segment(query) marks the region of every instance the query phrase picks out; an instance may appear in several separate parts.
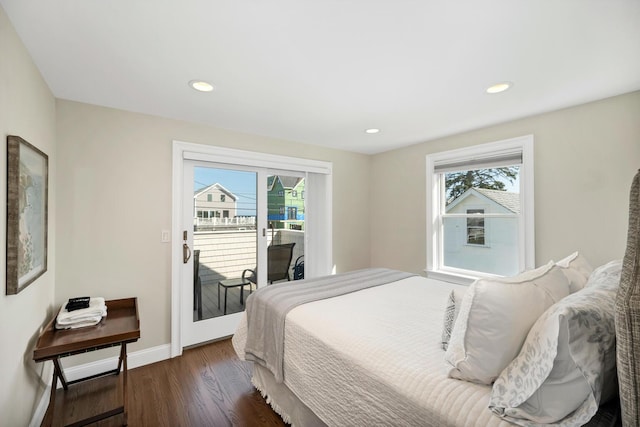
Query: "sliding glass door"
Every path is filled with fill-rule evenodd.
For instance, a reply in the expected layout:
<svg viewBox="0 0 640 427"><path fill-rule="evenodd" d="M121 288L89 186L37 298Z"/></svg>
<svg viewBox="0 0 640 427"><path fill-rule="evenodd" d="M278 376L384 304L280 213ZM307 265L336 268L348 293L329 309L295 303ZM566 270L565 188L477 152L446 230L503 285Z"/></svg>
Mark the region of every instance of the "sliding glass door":
<svg viewBox="0 0 640 427"><path fill-rule="evenodd" d="M283 172L262 168L234 166L198 161L184 161L184 202L183 263L188 267L184 269L183 294L185 344L190 345L230 335L235 329L248 296L259 287L283 281L298 280L304 277L305 219L305 173Z"/></svg>
<svg viewBox="0 0 640 427"><path fill-rule="evenodd" d="M282 281L296 280L330 274L333 269L331 253L332 235L331 163L313 160L174 141L173 146L172 296L171 349L172 356L180 355L184 347L233 335L243 313L248 295L259 287Z"/></svg>
<svg viewBox="0 0 640 427"><path fill-rule="evenodd" d="M192 207L193 231L194 298L193 321L199 321L243 311L244 307L245 292L250 292L252 285L246 286L241 276L252 277L257 268L257 172L227 169L205 166L193 166L193 200Z"/></svg>

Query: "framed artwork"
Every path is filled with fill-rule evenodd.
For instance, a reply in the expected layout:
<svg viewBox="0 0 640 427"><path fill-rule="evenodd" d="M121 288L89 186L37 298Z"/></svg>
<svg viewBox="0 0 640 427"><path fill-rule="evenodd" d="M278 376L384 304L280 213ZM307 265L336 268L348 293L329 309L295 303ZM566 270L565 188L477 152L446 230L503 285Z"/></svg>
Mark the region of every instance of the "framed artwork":
<svg viewBox="0 0 640 427"><path fill-rule="evenodd" d="M47 271L48 190L48 156L44 153L23 139L17 136L7 136L7 217L6 270L7 274L6 291L8 295L18 293Z"/></svg>

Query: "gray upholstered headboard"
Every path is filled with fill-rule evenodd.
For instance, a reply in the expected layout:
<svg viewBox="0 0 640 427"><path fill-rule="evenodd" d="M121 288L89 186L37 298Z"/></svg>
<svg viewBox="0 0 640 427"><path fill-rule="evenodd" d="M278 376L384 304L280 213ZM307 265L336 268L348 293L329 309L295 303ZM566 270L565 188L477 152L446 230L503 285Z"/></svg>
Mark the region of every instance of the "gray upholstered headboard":
<svg viewBox="0 0 640 427"><path fill-rule="evenodd" d="M633 180L630 197L628 240L624 258L620 285L616 299L616 316L617 364L623 427L640 426L640 170Z"/></svg>

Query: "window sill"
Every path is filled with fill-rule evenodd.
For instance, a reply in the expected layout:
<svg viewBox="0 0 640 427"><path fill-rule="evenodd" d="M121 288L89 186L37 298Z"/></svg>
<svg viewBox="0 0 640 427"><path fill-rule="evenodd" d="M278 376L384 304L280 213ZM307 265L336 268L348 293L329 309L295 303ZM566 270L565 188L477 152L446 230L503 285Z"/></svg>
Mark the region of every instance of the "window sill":
<svg viewBox="0 0 640 427"><path fill-rule="evenodd" d="M464 270L432 270L424 269L425 272L428 278L468 286L476 280L482 278L499 278L504 276L495 275L486 273L480 273L473 275L469 274Z"/></svg>
<svg viewBox="0 0 640 427"><path fill-rule="evenodd" d="M433 279L467 286L477 279L477 277L462 274L439 270L425 270L427 277Z"/></svg>

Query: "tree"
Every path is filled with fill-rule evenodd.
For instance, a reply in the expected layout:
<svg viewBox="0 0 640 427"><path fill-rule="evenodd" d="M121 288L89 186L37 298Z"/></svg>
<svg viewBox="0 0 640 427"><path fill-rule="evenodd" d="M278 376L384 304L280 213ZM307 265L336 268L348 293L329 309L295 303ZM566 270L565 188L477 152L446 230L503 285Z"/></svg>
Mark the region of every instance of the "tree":
<svg viewBox="0 0 640 427"><path fill-rule="evenodd" d="M519 170L519 166L510 166L508 167L485 169L480 169L447 173L445 175L445 186L446 190L447 204L455 199L472 187L504 191L506 187L505 182L513 183L518 176Z"/></svg>

